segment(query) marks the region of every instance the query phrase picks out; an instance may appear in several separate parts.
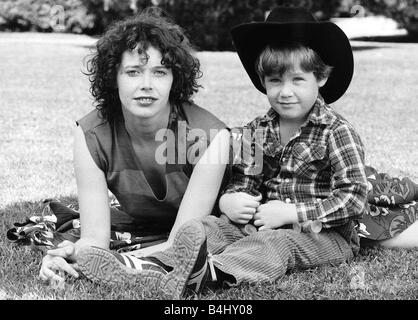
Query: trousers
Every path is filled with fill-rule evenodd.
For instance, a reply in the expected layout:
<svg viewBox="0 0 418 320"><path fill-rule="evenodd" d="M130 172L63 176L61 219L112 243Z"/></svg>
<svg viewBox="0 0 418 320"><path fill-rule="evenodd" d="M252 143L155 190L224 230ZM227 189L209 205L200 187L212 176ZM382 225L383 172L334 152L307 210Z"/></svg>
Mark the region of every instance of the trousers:
<svg viewBox="0 0 418 320"><path fill-rule="evenodd" d="M246 236L238 226L223 219L213 216L206 216L202 221L206 232L208 252L212 254L216 268L227 274L232 275L236 280L236 285L243 282L254 283L275 281L291 270L311 268L326 264L337 265L349 260L355 256L350 243L334 229L326 229L315 235L310 233L302 233L289 229L280 229L256 232ZM173 253L170 249L152 255L168 266L174 267Z"/></svg>

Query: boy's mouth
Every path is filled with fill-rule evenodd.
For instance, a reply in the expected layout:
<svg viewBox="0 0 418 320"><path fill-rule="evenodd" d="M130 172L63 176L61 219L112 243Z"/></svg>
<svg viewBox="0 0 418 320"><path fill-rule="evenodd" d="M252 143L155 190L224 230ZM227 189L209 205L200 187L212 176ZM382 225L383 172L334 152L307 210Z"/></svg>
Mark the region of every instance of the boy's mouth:
<svg viewBox="0 0 418 320"><path fill-rule="evenodd" d="M280 105L285 106L292 106L297 104L297 102L279 102Z"/></svg>

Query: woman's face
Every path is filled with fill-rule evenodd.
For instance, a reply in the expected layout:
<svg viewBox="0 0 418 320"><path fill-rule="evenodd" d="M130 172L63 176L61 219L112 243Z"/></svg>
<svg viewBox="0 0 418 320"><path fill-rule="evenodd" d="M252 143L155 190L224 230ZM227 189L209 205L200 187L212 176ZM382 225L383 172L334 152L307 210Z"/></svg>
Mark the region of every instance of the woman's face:
<svg viewBox="0 0 418 320"><path fill-rule="evenodd" d="M123 113L125 118L128 116L133 116L147 119L164 115L170 110L169 96L173 81L173 75L170 69L161 64L162 55L159 50L150 45L146 52L149 57L147 61L145 55L140 56L136 49L132 51L125 51L122 55L120 64L117 75L117 85Z"/></svg>

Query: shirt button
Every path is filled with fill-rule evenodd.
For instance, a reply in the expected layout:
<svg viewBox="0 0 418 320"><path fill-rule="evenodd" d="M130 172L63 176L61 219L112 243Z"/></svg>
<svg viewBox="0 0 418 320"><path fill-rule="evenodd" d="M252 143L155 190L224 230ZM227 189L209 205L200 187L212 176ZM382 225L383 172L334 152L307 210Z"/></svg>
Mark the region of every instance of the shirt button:
<svg viewBox="0 0 418 320"><path fill-rule="evenodd" d="M290 198L286 198L285 201L286 203L290 203L291 201L291 199Z"/></svg>

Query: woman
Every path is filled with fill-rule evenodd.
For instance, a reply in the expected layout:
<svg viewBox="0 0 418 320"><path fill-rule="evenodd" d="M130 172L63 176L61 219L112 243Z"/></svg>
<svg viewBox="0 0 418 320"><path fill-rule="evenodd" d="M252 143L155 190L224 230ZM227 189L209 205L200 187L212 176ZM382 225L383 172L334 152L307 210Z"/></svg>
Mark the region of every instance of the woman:
<svg viewBox="0 0 418 320"><path fill-rule="evenodd" d="M121 206L124 221L120 225L147 235L168 233L168 238L163 242L140 250L135 254L146 255L168 248L172 244L174 234L184 222L211 214L223 177L229 149L229 133L224 124L210 113L193 104L190 99L198 87L196 80L200 75L199 62L192 54L190 43L180 28L153 10L148 10L135 17L114 23L97 43L95 53L88 65L92 92L97 104L96 109L78 121L74 137L74 162L78 192L81 232L81 238L74 243L67 241L62 242L57 249L48 251L43 260L40 272L40 279L64 281L62 271L77 277L78 273L71 264L77 262L77 253L81 247L90 246L109 248L112 223L108 195L108 189L115 195Z"/></svg>

